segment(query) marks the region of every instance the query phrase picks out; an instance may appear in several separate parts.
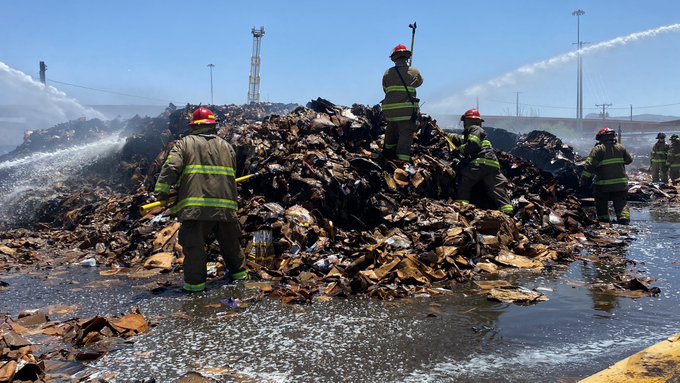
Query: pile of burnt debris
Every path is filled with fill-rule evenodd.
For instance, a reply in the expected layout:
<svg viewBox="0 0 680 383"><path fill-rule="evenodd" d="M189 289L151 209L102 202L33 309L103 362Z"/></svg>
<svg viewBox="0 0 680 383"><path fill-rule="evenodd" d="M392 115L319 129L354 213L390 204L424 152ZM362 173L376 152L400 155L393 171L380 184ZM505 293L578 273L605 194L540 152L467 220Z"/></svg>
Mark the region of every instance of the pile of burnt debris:
<svg viewBox="0 0 680 383"><path fill-rule="evenodd" d="M222 124L219 134L231 142L237 150L237 176L257 174L240 185L239 198L242 244L248 257L251 280L247 286L289 303L362 293L386 299L408 296L440 294L470 280L499 279L498 275L516 269L547 270L578 258L583 247L615 248L625 245L628 229L596 224L593 213L583 207L583 191L578 190L579 158L555 136L543 131L519 137L512 150L498 152L502 170L509 180L507 188L516 208L512 217L495 210L481 189L469 205L454 204L456 164L443 140L435 133L436 121L425 115L421 116L410 165L380 160L380 153L384 124L379 108L355 105L348 109L319 98L286 114L271 114L259 121L248 120L250 113L231 107L213 107ZM102 275L130 274L150 276L180 269L183 257L176 235L180 224L171 218L167 209L159 207L140 214L139 206L154 199L150 193L167 150L180 135L187 133L187 123L196 105L170 109L157 118L140 118L125 122L128 140L120 153L101 159L59 187L58 196L43 203L29 223L0 232L0 270L6 272L39 264L44 268L72 262L106 267ZM504 301L533 302L547 299L539 292L504 283L485 288L490 298ZM678 190L669 186L663 190L642 183L638 193L678 202ZM621 284L616 287L648 286L648 280L635 284ZM212 260L219 261L219 252L216 247L210 249Z"/></svg>

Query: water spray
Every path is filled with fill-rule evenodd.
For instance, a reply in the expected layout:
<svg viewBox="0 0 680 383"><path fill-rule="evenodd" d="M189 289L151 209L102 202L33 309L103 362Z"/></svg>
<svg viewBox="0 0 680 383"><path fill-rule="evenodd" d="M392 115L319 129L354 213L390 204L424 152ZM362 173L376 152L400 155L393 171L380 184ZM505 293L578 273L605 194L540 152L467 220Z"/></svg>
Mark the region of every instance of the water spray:
<svg viewBox="0 0 680 383"><path fill-rule="evenodd" d="M468 88L463 91L463 95L450 97L436 104L434 108L446 111L450 111L453 104L457 107L465 104L468 99L473 96L478 96L492 89L496 89L508 85L513 85L517 83L520 78L533 75L540 71L544 71L572 61L578 58L578 52L574 51L518 68L501 76L492 79L483 84L473 86ZM589 46L580 50L581 55L593 54L605 50L629 44L640 40L652 38L662 34L680 31L680 23L660 27L641 32L632 33L626 36L619 37L603 42Z"/></svg>

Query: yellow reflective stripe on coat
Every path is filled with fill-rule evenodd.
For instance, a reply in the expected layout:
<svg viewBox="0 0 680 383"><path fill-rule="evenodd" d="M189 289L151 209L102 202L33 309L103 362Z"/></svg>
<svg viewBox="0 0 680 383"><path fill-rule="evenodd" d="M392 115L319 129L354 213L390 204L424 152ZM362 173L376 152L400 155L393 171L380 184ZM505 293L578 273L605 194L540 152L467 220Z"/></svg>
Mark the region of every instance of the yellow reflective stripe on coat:
<svg viewBox="0 0 680 383"><path fill-rule="evenodd" d="M590 178L592 175L593 174L589 172L584 170L581 175L581 177L586 178Z"/></svg>
<svg viewBox="0 0 680 383"><path fill-rule="evenodd" d="M402 102L404 103L399 103L383 104L382 106L382 110L393 110L397 109L414 108L418 108L417 104L416 104L409 102Z"/></svg>
<svg viewBox="0 0 680 383"><path fill-rule="evenodd" d="M187 165L184 169L178 180L177 184L181 184L183 179L185 175L192 174L217 175L221 175L234 178L235 176L235 171L233 168L224 166L198 165Z"/></svg>
<svg viewBox="0 0 680 383"><path fill-rule="evenodd" d="M474 135L469 135L468 137L468 141L470 141L474 142L478 145L481 146L482 144L482 140L480 140L480 138Z"/></svg>
<svg viewBox="0 0 680 383"><path fill-rule="evenodd" d="M472 163L478 165L483 165L491 167L498 169L500 169L500 165L498 161L482 158L478 158L474 160L473 159Z"/></svg>
<svg viewBox="0 0 680 383"><path fill-rule="evenodd" d="M228 209L236 211L238 210L238 206L236 201L227 199L211 198L189 197L180 201L174 206L171 209L171 213L175 214L188 207L220 208L224 209Z"/></svg>
<svg viewBox="0 0 680 383"><path fill-rule="evenodd" d="M651 159L651 163L664 163L667 161L664 159Z"/></svg>
<svg viewBox="0 0 680 383"><path fill-rule="evenodd" d="M492 145L490 141L488 140L483 140L481 146L481 147L486 148L492 148Z"/></svg>
<svg viewBox="0 0 680 383"><path fill-rule="evenodd" d="M159 182L155 184L154 192L159 193L169 193L171 186L171 185L165 183L161 183Z"/></svg>
<svg viewBox="0 0 680 383"><path fill-rule="evenodd" d="M411 116L403 116L401 117L385 117L385 120L389 122L396 122L405 121L409 121L411 120Z"/></svg>
<svg viewBox="0 0 680 383"><path fill-rule="evenodd" d="M615 164L624 164L624 159L621 157L617 158L614 158L602 160L603 161L599 162L598 167L601 166Z"/></svg>
<svg viewBox="0 0 680 383"><path fill-rule="evenodd" d="M595 181L595 185L600 186L613 185L622 184L626 184L628 183L628 179L629 178L626 177L622 178L609 179L599 180Z"/></svg>
<svg viewBox="0 0 680 383"><path fill-rule="evenodd" d="M233 168L224 166L198 165L187 165L183 170L182 174L214 174L235 177L235 171Z"/></svg>
<svg viewBox="0 0 680 383"><path fill-rule="evenodd" d="M383 87L385 93L394 92L405 92L407 88L410 94L411 93L415 94L416 92L416 88L414 87L408 86L405 88L401 85L397 85L393 86Z"/></svg>

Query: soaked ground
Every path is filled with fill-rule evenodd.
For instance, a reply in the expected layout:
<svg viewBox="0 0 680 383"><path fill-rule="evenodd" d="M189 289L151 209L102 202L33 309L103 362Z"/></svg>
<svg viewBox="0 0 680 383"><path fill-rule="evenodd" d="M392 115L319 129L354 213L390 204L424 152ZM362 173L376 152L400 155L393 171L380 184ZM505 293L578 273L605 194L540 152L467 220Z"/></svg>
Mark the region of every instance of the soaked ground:
<svg viewBox="0 0 680 383"><path fill-rule="evenodd" d="M680 213L634 209L632 218L639 231L624 256L637 262L636 269L658 280L652 285L662 288L658 298L630 299L595 293L583 287L584 282L608 281L612 270L600 269L588 262L576 262L569 267L546 274L525 273L508 275L505 279L529 288L537 288L549 297L549 301L530 306L519 306L488 301L468 288L446 296L388 302L362 297L319 302L309 306L286 305L266 299L236 312L223 308L210 307L229 297L245 300L251 292L235 286L215 286L207 293L186 296L172 288L155 295L146 288L128 288L130 281L114 279L102 281L97 268L75 267L49 279L38 273L31 277L2 275L0 279L11 284L1 296L0 311L16 315L20 310L43 307L51 304L78 305L77 317L84 318L98 314L121 314L136 306L159 325L127 348L110 353L80 375L105 376L114 372L116 383L152 376L159 382L170 382L188 371L200 371L222 382L554 382L574 382L600 370L621 359L680 331L678 320L680 297L680 262L674 249L680 242ZM149 281L132 281L140 285Z"/></svg>

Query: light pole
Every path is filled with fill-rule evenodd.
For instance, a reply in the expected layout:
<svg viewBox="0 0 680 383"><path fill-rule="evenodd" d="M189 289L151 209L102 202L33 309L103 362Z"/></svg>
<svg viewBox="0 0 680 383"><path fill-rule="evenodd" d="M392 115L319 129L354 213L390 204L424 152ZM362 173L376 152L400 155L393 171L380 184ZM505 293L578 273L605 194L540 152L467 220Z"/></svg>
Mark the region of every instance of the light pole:
<svg viewBox="0 0 680 383"><path fill-rule="evenodd" d="M519 117L519 94L522 92L514 92L516 95L516 117Z"/></svg>
<svg viewBox="0 0 680 383"><path fill-rule="evenodd" d="M577 61L578 65L577 74L577 104L576 119L577 131L581 132L582 124L583 113L582 102L582 62L581 53L582 43L580 39L580 16L585 15L585 11L579 9L572 12L572 16L577 16Z"/></svg>
<svg viewBox="0 0 680 383"><path fill-rule="evenodd" d="M216 66L215 65L211 63L206 66L210 68L210 80L211 98L211 105L214 105L213 96L213 85L212 68Z"/></svg>

